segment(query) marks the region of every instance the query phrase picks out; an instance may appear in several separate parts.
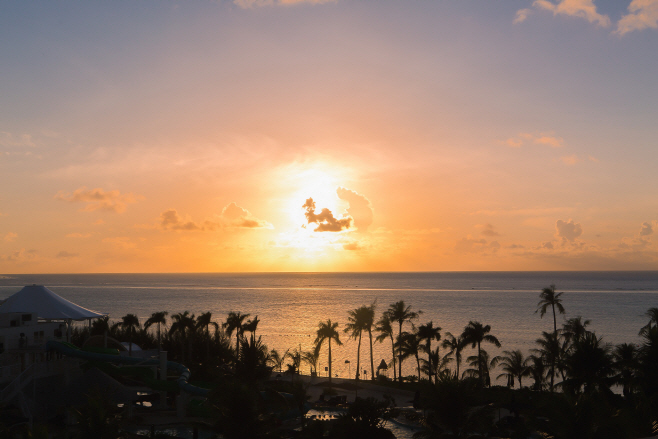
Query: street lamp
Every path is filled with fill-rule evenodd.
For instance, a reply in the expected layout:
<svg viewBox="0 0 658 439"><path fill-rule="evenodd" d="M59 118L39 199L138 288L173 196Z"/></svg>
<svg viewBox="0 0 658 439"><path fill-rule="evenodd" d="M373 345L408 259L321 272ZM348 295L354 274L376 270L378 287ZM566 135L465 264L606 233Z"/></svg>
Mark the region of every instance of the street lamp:
<svg viewBox="0 0 658 439"><path fill-rule="evenodd" d="M350 360L345 360L345 364L348 364L348 380L351 376L351 364Z"/></svg>

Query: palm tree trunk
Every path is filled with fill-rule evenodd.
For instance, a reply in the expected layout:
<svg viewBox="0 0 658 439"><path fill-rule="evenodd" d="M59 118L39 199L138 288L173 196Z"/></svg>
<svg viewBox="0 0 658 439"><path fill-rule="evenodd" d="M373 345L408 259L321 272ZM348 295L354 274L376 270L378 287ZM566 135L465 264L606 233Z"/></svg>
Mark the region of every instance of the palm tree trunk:
<svg viewBox="0 0 658 439"><path fill-rule="evenodd" d="M555 311L555 306L556 305L552 304L553 317L554 323L554 334L557 336L556 316Z"/></svg>
<svg viewBox="0 0 658 439"><path fill-rule="evenodd" d="M418 353L416 353L417 366L418 378L419 383L421 379L421 377L420 359Z"/></svg>
<svg viewBox="0 0 658 439"><path fill-rule="evenodd" d="M395 350L394 346L394 342L392 334L391 333L392 350L392 359L393 365L394 381L397 381L396 365Z"/></svg>
<svg viewBox="0 0 658 439"><path fill-rule="evenodd" d="M373 353L372 342L372 332L369 328L368 330L369 334L370 351L370 355L371 375L371 380L375 380L374 367Z"/></svg>
<svg viewBox="0 0 658 439"><path fill-rule="evenodd" d="M479 340L477 344L478 352L478 364L479 376L481 383L484 388L484 380L482 362L481 351L480 347L480 343Z"/></svg>
<svg viewBox="0 0 658 439"><path fill-rule="evenodd" d="M355 379L358 381L360 377L360 357L361 337L361 331L359 334L359 339L357 351L357 356L356 375Z"/></svg>
<svg viewBox="0 0 658 439"><path fill-rule="evenodd" d="M402 376L402 372L401 368L402 364L402 354L401 349L399 349L398 354L398 365L399 371L398 375L399 377L399 381L401 382L403 381ZM401 339L402 323L400 320L399 325L399 332L398 341L401 341Z"/></svg>
<svg viewBox="0 0 658 439"><path fill-rule="evenodd" d="M328 351L329 373L329 382L331 385L332 377L332 363L331 344L331 338L329 338L328 341L329 350Z"/></svg>
<svg viewBox="0 0 658 439"><path fill-rule="evenodd" d="M427 344L428 358L428 379L431 385L432 381L432 375L433 369L432 371L431 352L431 340L428 340Z"/></svg>

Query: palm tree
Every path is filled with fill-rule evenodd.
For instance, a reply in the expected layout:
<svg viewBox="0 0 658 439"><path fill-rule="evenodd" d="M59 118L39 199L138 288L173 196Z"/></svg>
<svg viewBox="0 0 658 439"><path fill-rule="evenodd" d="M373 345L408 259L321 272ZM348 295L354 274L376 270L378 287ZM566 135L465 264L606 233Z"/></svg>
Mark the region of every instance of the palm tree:
<svg viewBox="0 0 658 439"><path fill-rule="evenodd" d="M544 363L549 366L550 379L550 391L553 392L555 384L555 376L557 369L561 364L566 348L566 342L561 343L556 333L551 333L544 331L541 338L535 339L540 348L530 350L541 357Z"/></svg>
<svg viewBox="0 0 658 439"><path fill-rule="evenodd" d="M462 351L466 344L461 336L456 337L449 332L447 332L442 344L443 348L450 350L446 355L454 355L455 360L456 364L456 371L455 376L458 380L460 377L459 370L462 357Z"/></svg>
<svg viewBox="0 0 658 439"><path fill-rule="evenodd" d="M322 345L325 340L328 342L328 359L329 381L331 384L332 376L332 364L331 341L334 340L337 345L343 345L339 338L339 334L336 330L338 323L332 323L330 319L325 322L319 322L318 328L316 334L316 338L314 342L315 346L315 350L319 353Z"/></svg>
<svg viewBox="0 0 658 439"><path fill-rule="evenodd" d="M132 356L132 341L134 333L136 328L140 328L141 325L137 316L133 314L128 314L122 317L121 327L128 332L129 346L129 356Z"/></svg>
<svg viewBox="0 0 658 439"><path fill-rule="evenodd" d="M210 346L210 335L209 328L210 326L214 327L216 333L219 329L219 325L215 322L212 321L212 312L207 312L198 316L196 320L195 329L197 330L201 330L205 333L206 351L206 358L210 357L209 356Z"/></svg>
<svg viewBox="0 0 658 439"><path fill-rule="evenodd" d="M477 346L478 356L478 367L480 380L482 385L485 384L483 375L484 369L483 358L481 358L481 343L485 342L493 344L497 347L501 347L501 344L497 338L489 333L491 329L490 325L483 325L479 322L475 321L470 321L468 325L464 329L462 336L465 344L471 344L472 349Z"/></svg>
<svg viewBox="0 0 658 439"><path fill-rule="evenodd" d="M157 324L158 347L158 351L162 350L161 349L161 325L166 325L166 317L169 313L166 311L162 311L160 312L156 312L152 313L151 317L148 318L144 324L144 330L148 329L151 325Z"/></svg>
<svg viewBox="0 0 658 439"><path fill-rule="evenodd" d="M276 349L272 349L269 355L268 362L273 365L273 367L277 368L279 372L282 372L282 368L285 360L288 356L289 349L288 348L282 356Z"/></svg>
<svg viewBox="0 0 658 439"><path fill-rule="evenodd" d="M501 365L503 372L496 378L506 377L513 388L514 380L517 379L521 390L522 386L522 378L530 375L530 370L527 364L529 360L525 358L520 350L515 350L513 351L503 351L503 356L497 357L498 359L493 366Z"/></svg>
<svg viewBox="0 0 658 439"><path fill-rule="evenodd" d="M546 377L547 373L546 369L546 365L542 356L531 354L527 359L529 376L534 380L534 383L531 390L540 391L544 390L546 383Z"/></svg>
<svg viewBox="0 0 658 439"><path fill-rule="evenodd" d="M369 338L370 357L371 375L371 380L375 379L374 359L373 352L373 340L372 333L374 322L375 315L376 301L374 301L370 306L363 310L364 324L364 329L368 332Z"/></svg>
<svg viewBox="0 0 658 439"><path fill-rule="evenodd" d="M583 320L582 316L578 316L573 318L568 319L564 324L561 332L561 336L569 343L576 342L580 340L585 336L591 332L585 328L591 324L591 320Z"/></svg>
<svg viewBox="0 0 658 439"><path fill-rule="evenodd" d="M301 360L310 366L311 370L311 376L317 376L317 369L319 361L319 351L314 350L304 352L302 353Z"/></svg>
<svg viewBox="0 0 658 439"><path fill-rule="evenodd" d="M398 340L401 338L403 322L410 321L418 317L419 312L411 312L411 306L406 306L403 300L398 302L391 304L386 312L392 322L397 322L399 326ZM402 380L402 354L399 350L398 355L398 375L401 382Z"/></svg>
<svg viewBox="0 0 658 439"><path fill-rule="evenodd" d="M246 332L250 332L255 335L258 325L260 321L256 315L253 319L249 320L244 324L242 325L241 330L243 333Z"/></svg>
<svg viewBox="0 0 658 439"><path fill-rule="evenodd" d="M432 340L440 341L441 337L441 327L433 327L433 320L427 323L418 327L418 333L417 331L418 338L421 343L425 341L425 345L424 350L428 355L428 378L431 383L431 371L433 370L432 365L432 350L431 346Z"/></svg>
<svg viewBox="0 0 658 439"><path fill-rule="evenodd" d="M636 379L639 367L639 350L636 344L630 343L623 343L616 346L615 347L612 353L613 361L613 366L616 372L615 379L615 383L622 385L624 398L629 398L632 392L633 385Z"/></svg>
<svg viewBox="0 0 658 439"><path fill-rule="evenodd" d="M547 309L550 306L552 309L554 324L554 333L558 334L557 333L556 314L555 308L557 308L560 314L564 314L565 310L561 302L560 296L563 294L562 292L558 293L555 292L556 285L552 284L548 287L544 288L540 294L540 301L538 302L537 309L535 313L539 312L542 319L545 314Z"/></svg>
<svg viewBox="0 0 658 439"><path fill-rule="evenodd" d="M392 327L392 323L389 316L385 312L381 319L377 323L374 330L380 334L376 337L376 341L382 343L385 339L390 339L391 343L392 353L392 362L394 378L394 381L396 381L397 374L396 370L395 349L394 333Z"/></svg>
<svg viewBox="0 0 658 439"><path fill-rule="evenodd" d="M428 360L422 359L420 360L421 364L421 371L427 373L428 376L433 376L436 383L441 378L445 378L447 379L452 378L453 375L448 368L448 364L453 360L448 353L441 358L439 351L441 349L437 346L432 352L428 354Z"/></svg>
<svg viewBox="0 0 658 439"><path fill-rule="evenodd" d="M412 333L404 332L398 337L397 346L399 358L404 359L414 356L417 362L417 366L418 380L420 381L421 377L420 372L421 368L420 363L419 353L422 348L420 340L417 335L415 326Z"/></svg>
<svg viewBox="0 0 658 439"><path fill-rule="evenodd" d="M169 330L169 334L172 335L178 334L181 344L181 358L183 362L185 359L185 342L187 341L189 333L194 332L195 328L195 318L194 314L190 314L188 310L181 313L173 314L171 318L173 322Z"/></svg>
<svg viewBox="0 0 658 439"><path fill-rule="evenodd" d="M588 393L595 389L608 389L612 383L613 367L613 361L610 352L610 346L602 342L602 338L597 336L593 333L589 333L581 339L574 343L573 348L569 355L565 358L564 363L568 378L561 383L562 387L577 393L579 393L582 386L584 392Z"/></svg>
<svg viewBox="0 0 658 439"><path fill-rule="evenodd" d="M367 330L368 323L372 324L372 320L370 320L370 307L362 306L356 309L348 311L348 323L344 329L344 332L349 334L350 338L354 339L358 339L357 357L356 373L355 378L359 381L360 373L360 351L362 334L364 330Z"/></svg>
<svg viewBox="0 0 658 439"><path fill-rule="evenodd" d="M231 311L228 315L225 323L223 323L223 327L226 331L229 337L233 334L233 331L236 331L236 359L239 355L239 341L242 334L243 328L243 323L246 318L249 317L249 314L242 314L239 312L235 312Z"/></svg>
<svg viewBox="0 0 658 439"><path fill-rule="evenodd" d="M640 336L643 336L650 331L652 327L658 327L658 308L653 307L655 308L651 308L645 312L645 316L649 318L649 323L640 329L639 333Z"/></svg>
<svg viewBox="0 0 658 439"><path fill-rule="evenodd" d="M463 374L466 377L477 378L483 386L489 387L491 385L490 372L501 360L501 356L495 356L494 358L490 359L488 352L482 348L478 355L472 355L467 358L467 364L472 367L465 370Z"/></svg>

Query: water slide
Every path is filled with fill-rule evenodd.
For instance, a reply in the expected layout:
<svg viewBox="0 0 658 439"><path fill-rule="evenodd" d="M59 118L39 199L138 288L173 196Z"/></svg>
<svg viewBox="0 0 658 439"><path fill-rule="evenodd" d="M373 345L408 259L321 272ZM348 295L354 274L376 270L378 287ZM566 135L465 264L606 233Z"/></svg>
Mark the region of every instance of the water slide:
<svg viewBox="0 0 658 439"><path fill-rule="evenodd" d="M112 364L128 365L151 366L160 366L160 359L147 359L122 356L104 353L84 351L69 343L54 341L47 341L46 347L47 351L54 351L67 356L79 358L91 361L97 361ZM191 395L206 397L210 390L191 385L188 381L191 375L189 369L182 364L170 361L166 361L167 370L175 371L179 376L176 382L180 390Z"/></svg>

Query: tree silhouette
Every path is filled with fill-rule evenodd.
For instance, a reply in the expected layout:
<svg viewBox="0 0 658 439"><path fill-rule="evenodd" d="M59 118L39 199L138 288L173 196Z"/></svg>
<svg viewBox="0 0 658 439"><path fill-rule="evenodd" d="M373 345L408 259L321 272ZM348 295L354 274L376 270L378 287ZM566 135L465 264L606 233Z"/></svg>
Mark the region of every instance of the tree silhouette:
<svg viewBox="0 0 658 439"><path fill-rule="evenodd" d="M169 313L166 311L162 311L160 312L156 312L152 313L151 317L148 318L144 324L144 329L148 329L151 325L157 324L158 349L159 352L161 349L161 325L166 325L166 317Z"/></svg>
<svg viewBox="0 0 658 439"><path fill-rule="evenodd" d="M418 317L419 313L411 311L411 306L406 306L404 301L398 301L398 302L391 304L386 312L389 318L393 322L397 322L399 326L398 339L399 341L401 339L402 329L404 322L412 320ZM402 353L398 349L398 376L400 381L402 381Z"/></svg>
<svg viewBox="0 0 658 439"><path fill-rule="evenodd" d="M556 293L555 289L556 287L553 283L548 287L544 288L540 294L540 301L538 302L537 309L534 313L540 312L540 318L543 318L546 312L548 307L550 306L552 310L554 327L554 333L557 334L556 313L555 309L557 308L560 314L564 314L565 311L560 298L563 293Z"/></svg>
<svg viewBox="0 0 658 439"><path fill-rule="evenodd" d="M319 322L318 328L316 332L316 338L314 342L316 347L315 349L319 354L319 352L324 341L328 341L328 361L329 381L331 384L332 378L332 361L331 340L335 341L337 345L343 345L339 338L339 334L336 330L338 323L332 323L330 319L325 322Z"/></svg>
<svg viewBox="0 0 658 439"><path fill-rule="evenodd" d="M520 350L515 350L513 351L503 351L503 356L496 357L497 359L493 365L494 367L500 365L503 371L497 378L506 377L511 385L513 388L514 380L518 380L520 390L522 387L522 378L530 375L530 370L527 364L528 361Z"/></svg>
<svg viewBox="0 0 658 439"><path fill-rule="evenodd" d="M249 317L249 314L242 314L239 312L235 312L231 311L228 315L225 323L223 323L223 327L230 338L234 330L236 333L236 358L239 357L239 342L242 334L243 328L243 323L246 318Z"/></svg>
<svg viewBox="0 0 658 439"><path fill-rule="evenodd" d="M394 333L392 327L392 323L390 318L387 313L385 313L377 323L375 327L375 331L380 334L376 337L376 341L381 343L387 339L389 339L391 343L392 355L392 364L393 368L394 380L395 382L397 375L396 367L395 348Z"/></svg>
<svg viewBox="0 0 658 439"><path fill-rule="evenodd" d="M468 325L464 329L462 336L463 339L466 344L470 344L474 349L477 345L478 359L478 368L481 385L485 384L483 375L484 369L483 359L481 353L481 344L484 342L490 343L499 348L501 345L497 338L489 333L491 329L490 325L483 325L479 322L475 321L470 321Z"/></svg>
<svg viewBox="0 0 658 439"><path fill-rule="evenodd" d="M441 337L441 327L434 327L432 321L420 326L419 325L417 334L418 338L421 343L424 341L425 343L424 351L428 354L428 378L431 383L431 374L433 369L432 362L432 351L431 344L433 340L440 341Z"/></svg>
<svg viewBox="0 0 658 439"><path fill-rule="evenodd" d="M466 344L464 341L462 336L455 337L454 335L449 332L447 332L443 341L442 346L449 351L447 355L454 355L455 360L456 364L456 371L455 376L458 380L460 377L459 371L462 358L462 351Z"/></svg>
<svg viewBox="0 0 658 439"><path fill-rule="evenodd" d="M360 375L360 353L362 334L364 330L368 330L368 326L372 326L372 320L370 311L370 307L362 306L356 309L348 311L348 323L344 329L345 333L349 334L350 338L357 340L358 338L357 356L356 373L355 378L359 381Z"/></svg>
<svg viewBox="0 0 658 439"><path fill-rule="evenodd" d="M133 314L128 314L124 316L123 315L121 324L122 328L127 331L129 343L129 356L132 356L132 342L134 334L136 328L140 328L141 325L137 316Z"/></svg>
<svg viewBox="0 0 658 439"><path fill-rule="evenodd" d="M181 357L182 361L185 361L185 344L188 339L189 334L195 331L195 319L194 314L190 314L188 310L181 313L173 314L171 318L173 322L169 330L169 335L178 335L181 345Z"/></svg>

